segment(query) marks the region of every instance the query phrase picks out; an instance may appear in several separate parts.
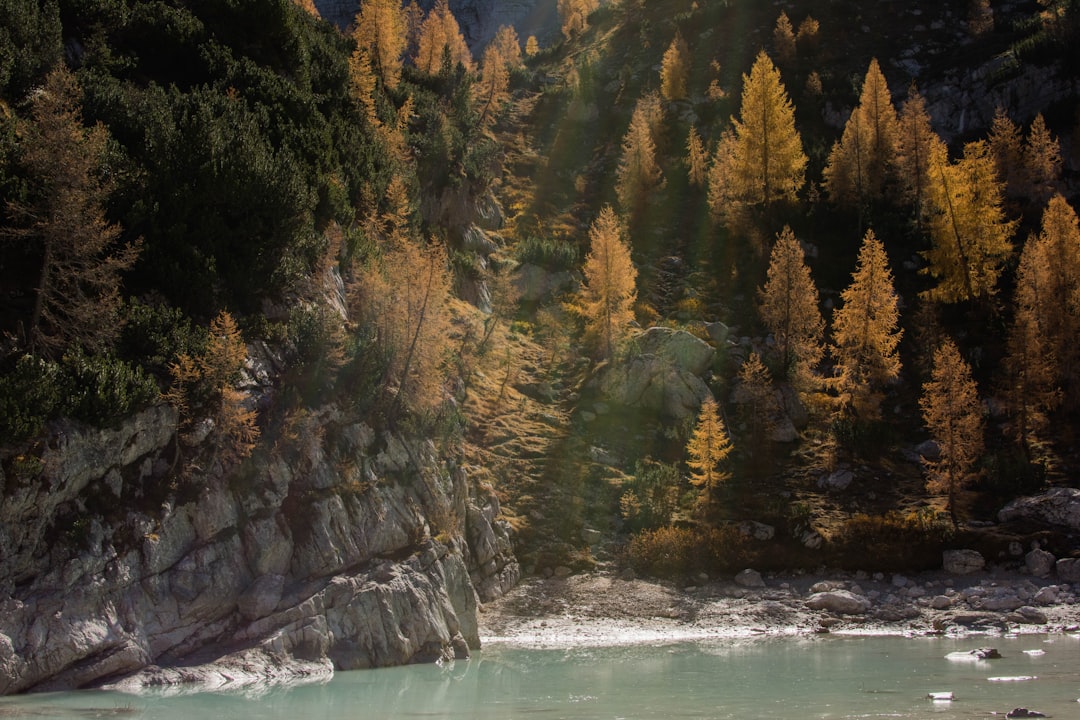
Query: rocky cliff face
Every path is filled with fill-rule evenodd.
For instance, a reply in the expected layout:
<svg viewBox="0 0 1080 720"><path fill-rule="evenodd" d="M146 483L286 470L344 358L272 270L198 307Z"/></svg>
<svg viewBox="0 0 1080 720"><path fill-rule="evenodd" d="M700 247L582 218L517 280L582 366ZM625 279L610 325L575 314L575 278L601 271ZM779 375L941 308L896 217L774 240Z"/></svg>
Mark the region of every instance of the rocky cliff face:
<svg viewBox="0 0 1080 720"><path fill-rule="evenodd" d="M212 467L170 488L177 418L169 406L149 409L113 430L96 430L70 425L56 428L41 447L5 458L0 483L0 693L80 687L110 681L141 685L197 680L214 684L328 674L333 671L462 657L478 645L476 616L479 600L490 600L517 583L518 569L495 497L471 483L468 469L442 461L432 443L376 432L332 406L308 413L297 425L291 440L261 449L234 473Z"/></svg>

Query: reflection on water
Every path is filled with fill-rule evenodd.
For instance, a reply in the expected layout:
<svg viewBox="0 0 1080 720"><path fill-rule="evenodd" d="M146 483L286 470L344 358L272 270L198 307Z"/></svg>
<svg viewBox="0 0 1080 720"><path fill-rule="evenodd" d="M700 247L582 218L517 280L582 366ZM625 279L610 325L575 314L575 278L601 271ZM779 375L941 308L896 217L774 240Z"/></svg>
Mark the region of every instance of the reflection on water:
<svg viewBox="0 0 1080 720"><path fill-rule="evenodd" d="M469 662L341 673L329 681L315 684L182 695L80 692L0 699L0 717L87 718L125 717L161 720L193 720L197 718L384 718L656 718L691 717L784 719L827 718L982 718L1023 706L1059 718L1080 718L1080 639L1072 635L1043 636L908 639L822 636L567 650L540 650L492 646ZM957 663L944 659L948 653L969 650L988 644L1001 650L1002 659ZM991 679L1024 677L1024 681L1004 682Z"/></svg>

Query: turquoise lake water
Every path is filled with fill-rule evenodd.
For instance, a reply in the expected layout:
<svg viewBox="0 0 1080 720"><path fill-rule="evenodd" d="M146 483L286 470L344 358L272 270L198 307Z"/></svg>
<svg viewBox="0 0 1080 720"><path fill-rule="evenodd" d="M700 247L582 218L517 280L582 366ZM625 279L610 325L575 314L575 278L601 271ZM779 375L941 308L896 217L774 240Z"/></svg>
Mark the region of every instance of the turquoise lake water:
<svg viewBox="0 0 1080 720"><path fill-rule="evenodd" d="M55 718L122 717L161 720L212 718L262 719L467 718L750 718L775 719L842 718L929 718L940 720L1000 717L1015 707L1026 707L1056 718L1080 718L1080 637L1073 635L1035 635L1015 637L917 638L823 636L685 643L657 646L540 650L491 645L472 659L445 666L417 666L336 674L332 680L317 684L208 693L129 695L95 690L0 699L0 717ZM1004 658L979 662L946 660L947 653L996 646ZM928 693L953 692L952 702L932 701Z"/></svg>

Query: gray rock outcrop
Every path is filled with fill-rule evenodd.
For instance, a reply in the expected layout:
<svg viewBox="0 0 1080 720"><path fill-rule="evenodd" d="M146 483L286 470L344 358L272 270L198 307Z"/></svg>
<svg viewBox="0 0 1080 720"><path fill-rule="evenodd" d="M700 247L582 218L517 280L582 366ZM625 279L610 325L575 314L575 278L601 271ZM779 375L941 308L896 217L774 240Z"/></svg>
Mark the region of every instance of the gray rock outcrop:
<svg viewBox="0 0 1080 720"><path fill-rule="evenodd" d="M999 520L1005 522L1020 520L1058 526L1074 531L1080 531L1080 489L1075 488L1057 487L1038 495L1018 498L1007 504L998 514Z"/></svg>
<svg viewBox="0 0 1080 720"><path fill-rule="evenodd" d="M433 444L376 432L331 405L304 415L294 434L227 473L218 462L181 478L173 473L176 414L165 406L148 409L114 429L96 430L68 423L57 426L43 444L39 462L21 476L4 477L0 521L0 693L79 687L126 675L134 685L197 681L211 684L231 675L258 681L322 676L333 671L462 657L479 645L476 614L481 599L493 599L517 582L519 572L495 496L471 483L466 469L444 463Z"/></svg>
<svg viewBox="0 0 1080 720"><path fill-rule="evenodd" d="M658 412L674 420L696 416L702 402L712 394L701 376L708 372L716 351L706 343L688 332L653 326L630 340L632 348L625 360L601 366L590 383L605 399L616 404Z"/></svg>

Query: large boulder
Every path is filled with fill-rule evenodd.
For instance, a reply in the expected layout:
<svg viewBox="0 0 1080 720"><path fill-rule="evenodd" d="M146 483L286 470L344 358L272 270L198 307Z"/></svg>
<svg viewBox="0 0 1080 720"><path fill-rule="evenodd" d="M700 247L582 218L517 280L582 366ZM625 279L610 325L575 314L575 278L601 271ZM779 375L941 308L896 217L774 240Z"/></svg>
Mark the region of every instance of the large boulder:
<svg viewBox="0 0 1080 720"><path fill-rule="evenodd" d="M967 549L947 550L943 552L943 570L949 574L962 575L977 572L985 567L985 559L978 551Z"/></svg>
<svg viewBox="0 0 1080 720"><path fill-rule="evenodd" d="M1046 577L1054 570L1056 559L1053 554L1041 549L1034 549L1025 556L1025 565L1028 573L1037 577Z"/></svg>
<svg viewBox="0 0 1080 720"><path fill-rule="evenodd" d="M626 360L606 364L599 369L591 384L610 402L628 407L641 408L677 420L695 416L704 400L712 394L700 376L707 371L716 352L709 345L687 332L663 328L651 328L630 340L632 348Z"/></svg>
<svg viewBox="0 0 1080 720"><path fill-rule="evenodd" d="M1065 582L1074 583L1080 582L1080 559L1072 558L1063 558L1056 561L1056 571L1059 579Z"/></svg>
<svg viewBox="0 0 1080 720"><path fill-rule="evenodd" d="M871 601L863 596L844 590L833 590L813 594L806 601L806 607L815 610L825 610L841 614L854 615L863 614L869 611L871 607Z"/></svg>
<svg viewBox="0 0 1080 720"><path fill-rule="evenodd" d="M1063 527L1073 531L1080 531L1080 489L1075 488L1057 487L1038 495L1019 498L1012 501L999 511L998 515L1000 522L1025 521Z"/></svg>
<svg viewBox="0 0 1080 720"><path fill-rule="evenodd" d="M715 356L715 350L701 339L685 331L662 327L651 327L632 340L638 352L642 355L654 355L683 371L700 376L708 370Z"/></svg>

